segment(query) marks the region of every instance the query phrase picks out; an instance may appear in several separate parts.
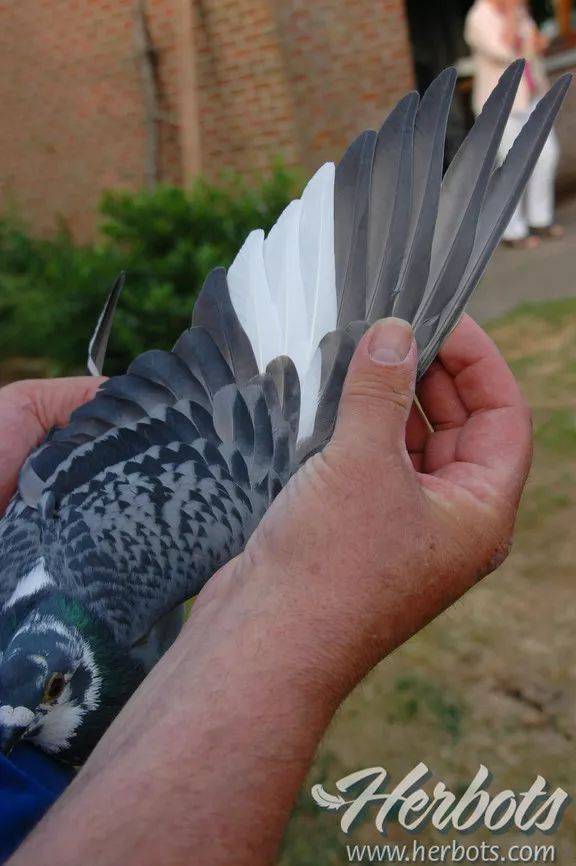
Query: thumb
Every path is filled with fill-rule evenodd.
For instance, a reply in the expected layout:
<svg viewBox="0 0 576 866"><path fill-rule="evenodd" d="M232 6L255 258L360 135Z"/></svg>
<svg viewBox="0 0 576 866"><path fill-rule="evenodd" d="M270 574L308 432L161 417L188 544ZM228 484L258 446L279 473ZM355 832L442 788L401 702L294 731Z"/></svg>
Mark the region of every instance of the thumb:
<svg viewBox="0 0 576 866"><path fill-rule="evenodd" d="M385 448L405 452L405 437L406 425L414 396L417 362L417 349L411 326L403 320L391 317L377 321L362 338L351 361L341 398L334 440L355 448L375 446L380 451Z"/></svg>

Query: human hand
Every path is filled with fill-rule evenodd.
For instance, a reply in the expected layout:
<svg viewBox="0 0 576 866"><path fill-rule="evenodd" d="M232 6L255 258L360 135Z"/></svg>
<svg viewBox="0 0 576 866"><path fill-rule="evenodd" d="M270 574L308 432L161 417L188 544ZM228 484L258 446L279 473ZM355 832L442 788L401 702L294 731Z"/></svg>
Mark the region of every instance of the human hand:
<svg viewBox="0 0 576 866"><path fill-rule="evenodd" d="M50 380L26 380L7 385L0 390L0 517L4 511L16 488L19 469L29 453L37 446L52 427L66 424L72 411L80 405L91 399L104 379L97 377L72 377Z"/></svg>
<svg viewBox="0 0 576 866"><path fill-rule="evenodd" d="M234 564L231 580L244 586L260 618L264 617L277 640L285 636L292 648L285 655L313 682L334 688L338 700L385 655L408 638L503 561L509 549L517 508L531 460L531 417L512 374L492 341L470 318L465 316L418 387L421 403L436 432L431 435L412 406L417 355L410 328L397 320L376 324L363 339L353 359L343 393L336 430L328 447L302 467L274 502L240 558ZM218 578L203 591L210 595L219 590Z"/></svg>

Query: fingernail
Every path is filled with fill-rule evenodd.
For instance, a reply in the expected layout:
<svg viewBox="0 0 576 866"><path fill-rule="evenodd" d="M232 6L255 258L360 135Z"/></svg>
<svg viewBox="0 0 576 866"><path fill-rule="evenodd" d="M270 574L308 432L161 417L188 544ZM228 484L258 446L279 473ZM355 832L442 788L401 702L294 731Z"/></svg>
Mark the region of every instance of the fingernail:
<svg viewBox="0 0 576 866"><path fill-rule="evenodd" d="M374 327L369 350L370 357L374 362L384 364L396 364L405 360L412 344L413 332L409 323L404 320L394 317L378 320Z"/></svg>

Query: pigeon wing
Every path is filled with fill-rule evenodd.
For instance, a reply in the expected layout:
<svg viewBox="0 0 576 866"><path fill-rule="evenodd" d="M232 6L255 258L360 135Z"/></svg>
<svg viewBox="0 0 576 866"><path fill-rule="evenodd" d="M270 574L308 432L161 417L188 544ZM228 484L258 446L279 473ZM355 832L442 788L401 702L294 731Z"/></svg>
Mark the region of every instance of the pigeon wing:
<svg viewBox="0 0 576 866"><path fill-rule="evenodd" d="M198 592L212 573L241 550L276 493L285 484L291 472L292 436L271 374L258 375L244 385L237 385L226 360L207 331L195 326L184 333L171 352L147 353L135 362L126 376L108 381L93 401L72 415L72 422L27 461L20 476L20 506L40 524L34 550L45 559L47 571L61 588L105 620L119 640L129 646L148 633L161 616ZM108 428L95 437L79 441L79 430L86 430L95 418Z"/></svg>

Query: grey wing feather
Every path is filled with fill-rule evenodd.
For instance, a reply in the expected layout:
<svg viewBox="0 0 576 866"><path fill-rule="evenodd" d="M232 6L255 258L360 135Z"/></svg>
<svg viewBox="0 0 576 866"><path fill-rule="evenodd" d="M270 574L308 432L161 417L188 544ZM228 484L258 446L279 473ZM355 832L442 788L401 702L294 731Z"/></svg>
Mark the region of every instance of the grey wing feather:
<svg viewBox="0 0 576 866"><path fill-rule="evenodd" d="M170 420L159 417L168 433L163 444L137 449L137 455L104 468L86 484L61 497L56 478L53 487L59 499L57 511L58 543L52 546L54 563L79 601L89 605L111 626L118 640L130 644L148 632L159 617L198 591L219 566L241 551L269 504L273 480L283 468L282 485L293 468L277 458L277 452L284 452L288 428L278 409L271 409L258 380L240 389L235 384L224 387L214 399L214 419L218 432L211 441L197 438L187 443L174 434ZM172 412L188 413L188 407L184 403L171 408ZM134 430L139 435L146 422L140 422Z"/></svg>
<svg viewBox="0 0 576 866"><path fill-rule="evenodd" d="M224 357L208 331L198 326L194 326L183 333L175 345L172 351L185 362L189 369L194 371L194 375L200 382L211 399L225 386L234 382L234 376Z"/></svg>
<svg viewBox="0 0 576 866"><path fill-rule="evenodd" d="M371 131L356 139L335 171L335 259L339 330L344 330L356 344L370 323L391 312L412 322L420 352L418 375L422 375L457 319L501 235L545 141L564 94L568 81L557 84L533 115L503 168L493 172L500 143L525 66L520 60L506 71L442 181L445 130L455 79L455 70L445 70L431 86L418 107L417 95L409 95L398 104L380 130L375 147ZM335 377L322 380L333 385L320 394L314 435L299 447L298 460L303 460L321 446L333 427L343 379L339 371L347 365L345 345L341 347L343 363L334 369ZM325 342L322 358L328 365L339 338L335 333ZM366 310L361 313L361 297L366 294ZM364 202L369 199L366 226ZM354 297L353 276L358 284Z"/></svg>
<svg viewBox="0 0 576 866"><path fill-rule="evenodd" d="M176 353L159 350L149 350L135 359L128 369L128 375L135 375L145 379L171 393L174 397L174 401L182 399L189 399L199 403L209 409L210 401L208 393L195 375L191 375L190 369L185 362ZM107 389L105 383L102 389Z"/></svg>
<svg viewBox="0 0 576 866"><path fill-rule="evenodd" d="M407 95L393 110L378 133L373 161L369 211L367 267L368 284L365 317L372 321L388 314L392 307L394 294L404 255L406 239L409 227L412 196L413 150L414 125L420 96L415 92Z"/></svg>
<svg viewBox="0 0 576 866"><path fill-rule="evenodd" d="M337 323L344 326L349 322L364 317L366 305L368 238L368 214L374 153L378 133L367 130L352 143L336 167L334 197L335 272L338 301Z"/></svg>
<svg viewBox="0 0 576 866"><path fill-rule="evenodd" d="M209 333L230 367L236 382L243 384L257 374L258 370L251 344L239 321L230 298L225 269L217 268L208 275L194 307L193 321L194 325L202 326Z"/></svg>
<svg viewBox="0 0 576 866"><path fill-rule="evenodd" d="M419 362L419 375L427 369L444 341L457 322L482 275L520 198L537 160L548 137L572 79L569 73L559 79L541 100L523 128L503 163L493 174L490 180L479 219L474 245L460 283L441 309L439 325L425 343Z"/></svg>
<svg viewBox="0 0 576 866"><path fill-rule="evenodd" d="M92 337L89 344L87 369L90 374L97 376L102 374L108 342L118 301L125 284L126 275L123 270L116 279L110 291Z"/></svg>
<svg viewBox="0 0 576 866"><path fill-rule="evenodd" d="M300 411L300 384L296 368L292 359L286 356L280 356L268 364L267 372L273 382L280 405L282 414L288 423L294 439L297 437Z"/></svg>
<svg viewBox="0 0 576 866"><path fill-rule="evenodd" d="M490 177L492 173L501 139L524 69L524 61L517 61L506 70L485 105L472 130L464 142L446 174L442 186L432 252L430 275L424 296L415 318L419 348L423 349L436 326L440 314L460 281L473 248L478 221Z"/></svg>
<svg viewBox="0 0 576 866"><path fill-rule="evenodd" d="M344 382L349 364L358 341L348 330L338 330L326 334L320 344L320 349L322 362L321 371L321 383L314 429L311 437L300 444L298 450L298 463L302 463L306 459L326 445L333 433L336 417L334 407L338 406ZM358 333L363 335L364 329L359 328Z"/></svg>
<svg viewBox="0 0 576 866"><path fill-rule="evenodd" d="M416 313L429 277L431 254L441 189L444 159L446 130L457 74L454 68L443 71L432 83L422 98L416 119L414 134L414 176L411 224L408 232L407 249L398 283L393 311L394 316L410 321Z"/></svg>

